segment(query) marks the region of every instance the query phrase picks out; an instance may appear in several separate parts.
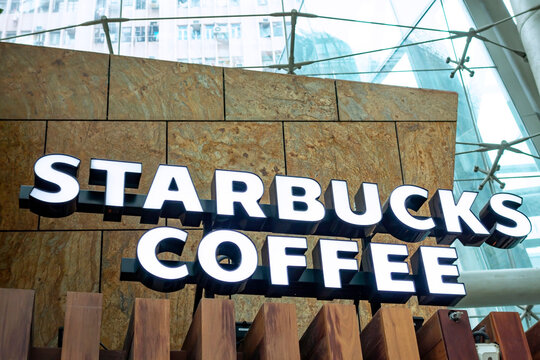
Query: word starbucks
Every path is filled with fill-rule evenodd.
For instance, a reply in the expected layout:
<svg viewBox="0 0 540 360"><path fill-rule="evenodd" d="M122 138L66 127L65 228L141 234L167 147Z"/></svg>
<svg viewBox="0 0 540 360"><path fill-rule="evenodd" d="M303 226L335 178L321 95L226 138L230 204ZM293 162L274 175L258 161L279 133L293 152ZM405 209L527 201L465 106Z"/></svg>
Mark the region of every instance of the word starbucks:
<svg viewBox="0 0 540 360"><path fill-rule="evenodd" d="M517 210L523 202L521 197L506 193L494 194L477 216L471 211L477 192L464 191L456 202L451 190L440 189L435 192L429 201L430 217L413 215L428 199L428 191L418 186L404 185L395 188L381 207L377 183L363 183L354 197L354 210L350 205L347 182L340 180L331 180L324 194L324 205L319 199L322 193L321 186L311 178L276 175L269 189L270 205L258 203L265 192L263 182L256 174L240 171L215 170L211 186L211 200L200 200L187 166L159 165L147 195L125 194L125 188L138 188L142 171L142 163L92 159L90 163L89 185L105 185L105 191L81 191L77 177L80 160L69 155L54 154L43 156L34 165L35 183L33 187L25 186L21 188L20 205L40 215L48 217L65 217L76 211L103 213L105 220L120 221L123 214L140 216L142 223L157 224L160 217L180 219L185 226L199 226L203 220L207 228L261 231L290 234L335 236L354 238L366 238L378 233L388 233L404 242L418 242L433 235L439 244L449 245L456 239L469 246L478 246L485 242L499 248L510 248L518 244L532 229L528 218Z"/></svg>

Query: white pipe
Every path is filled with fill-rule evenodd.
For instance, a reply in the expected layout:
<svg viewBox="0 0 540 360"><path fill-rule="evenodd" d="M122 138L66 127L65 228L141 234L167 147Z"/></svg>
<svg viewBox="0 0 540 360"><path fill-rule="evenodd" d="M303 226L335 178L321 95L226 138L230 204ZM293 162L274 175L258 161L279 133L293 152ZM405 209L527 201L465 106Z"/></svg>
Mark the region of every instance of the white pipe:
<svg viewBox="0 0 540 360"><path fill-rule="evenodd" d="M490 270L462 272L458 281L464 283L467 294L455 307L481 307L494 306L527 305L540 304L540 268L525 268L519 269Z"/></svg>

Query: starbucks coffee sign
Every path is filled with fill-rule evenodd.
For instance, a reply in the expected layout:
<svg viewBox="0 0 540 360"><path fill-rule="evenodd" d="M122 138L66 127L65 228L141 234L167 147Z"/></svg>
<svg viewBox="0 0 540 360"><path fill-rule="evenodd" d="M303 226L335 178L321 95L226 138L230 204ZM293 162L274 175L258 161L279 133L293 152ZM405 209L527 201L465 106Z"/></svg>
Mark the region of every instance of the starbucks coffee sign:
<svg viewBox="0 0 540 360"><path fill-rule="evenodd" d="M429 236L434 237L439 245L449 245L456 239L468 246L479 246L484 243L500 248L510 248L518 244L531 230L530 220L518 210L523 198L507 193L494 194L477 216L470 210L478 193L465 191L456 202L451 190L439 189L430 198L427 190L413 185L402 185L394 189L387 200L381 206L377 183L363 183L354 197L352 209L347 182L340 180L331 180L324 194L324 206L320 199L323 194L320 184L310 178L276 175L269 189L270 204L259 204L265 190L262 180L255 173L216 169L211 186L211 199L200 199L187 166L159 165L148 194L126 194L125 189L138 187L142 171L142 163L95 159L91 159L89 184L104 186L104 191L81 190L77 178L80 160L69 155L51 154L37 160L34 167L35 186L21 186L20 205L39 215L49 217L64 217L76 212L103 213L105 221L120 221L123 216L139 216L142 224L157 224L160 218L179 218L184 226L204 226L204 234L193 261L168 261L157 259L161 252L170 252L181 256L184 245L190 240L188 231L172 227L157 227L146 232L139 241L135 259L122 259L121 279L138 281L155 290L168 292L179 290L187 284L199 284L210 292L218 294L256 294L270 296L298 296L302 297L364 299L381 302L405 302L413 295L417 294L420 304L449 305L457 303L466 293L463 284L457 282L458 270L454 263L457 258L456 249L447 247L421 246L411 257L412 274L405 260L409 255L407 245L375 243L370 240L376 233L385 233L405 242L420 242ZM261 249L262 262L259 266L257 248L249 236L237 230L274 233L267 237ZM311 254L312 268L307 267L308 234L319 238ZM361 260L356 259L360 251L357 241L329 239L328 237L361 238L363 246ZM414 215L427 200L431 216Z"/></svg>

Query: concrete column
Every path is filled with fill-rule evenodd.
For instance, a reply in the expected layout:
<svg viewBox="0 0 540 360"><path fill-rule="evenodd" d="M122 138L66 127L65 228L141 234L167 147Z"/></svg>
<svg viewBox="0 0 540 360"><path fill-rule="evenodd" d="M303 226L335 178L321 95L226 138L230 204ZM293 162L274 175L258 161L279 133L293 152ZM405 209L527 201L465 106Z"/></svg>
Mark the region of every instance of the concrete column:
<svg viewBox="0 0 540 360"><path fill-rule="evenodd" d="M540 10L537 10L517 17L517 25L524 47L524 49L527 54L529 63L536 82L537 88L540 94ZM540 0L510 0L513 11L517 14L540 4Z"/></svg>
<svg viewBox="0 0 540 360"><path fill-rule="evenodd" d="M465 272L461 273L458 281L464 283L467 294L455 307L479 307L496 306L527 305L540 304L540 268L521 268L519 269L489 270Z"/></svg>

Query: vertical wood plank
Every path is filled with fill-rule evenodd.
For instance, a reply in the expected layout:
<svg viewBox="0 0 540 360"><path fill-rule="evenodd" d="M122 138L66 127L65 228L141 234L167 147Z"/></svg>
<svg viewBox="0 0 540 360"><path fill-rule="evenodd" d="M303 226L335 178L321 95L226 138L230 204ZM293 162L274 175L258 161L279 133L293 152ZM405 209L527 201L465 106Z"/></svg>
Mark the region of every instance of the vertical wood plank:
<svg viewBox="0 0 540 360"><path fill-rule="evenodd" d="M99 360L101 320L102 312L102 294L98 293L67 292L67 297L63 341L61 356L61 360L68 360L78 358Z"/></svg>
<svg viewBox="0 0 540 360"><path fill-rule="evenodd" d="M209 299L203 298L198 306L182 348L187 354L187 359L200 360L207 360L219 358L223 360L236 360L237 356L236 349L235 317L234 312L234 304L232 300L224 299Z"/></svg>
<svg viewBox="0 0 540 360"><path fill-rule="evenodd" d="M362 359L362 355L358 319L354 305L335 304L329 303L322 307L305 332L300 341L300 351L302 359L316 360L321 359Z"/></svg>
<svg viewBox="0 0 540 360"><path fill-rule="evenodd" d="M130 360L145 360L149 359L156 360L170 360L170 301L167 299L152 299L136 298L132 315L128 331L124 345L124 350L128 352Z"/></svg>
<svg viewBox="0 0 540 360"><path fill-rule="evenodd" d="M474 328L477 330L485 326L486 330L492 341L499 344L501 355L501 360L528 360L532 359L531 355L518 312L492 312L487 316Z"/></svg>
<svg viewBox="0 0 540 360"><path fill-rule="evenodd" d="M30 351L30 360L60 360L62 348L49 348L33 347ZM126 360L126 355L125 351L111 350L106 350L100 349L99 354L99 360ZM184 360L181 358L176 358L176 359L171 356L171 360ZM75 359L79 359L81 357L75 357Z"/></svg>
<svg viewBox="0 0 540 360"><path fill-rule="evenodd" d="M32 320L35 290L9 289L0 289L0 359L11 360L15 360L28 359L30 347Z"/></svg>
<svg viewBox="0 0 540 360"><path fill-rule="evenodd" d="M424 325L417 333L418 346L421 359L446 360L453 360L470 359L475 358L477 354L467 312L460 309L461 317L456 322L449 317L451 310L441 309L436 312Z"/></svg>
<svg viewBox="0 0 540 360"><path fill-rule="evenodd" d="M537 322L536 324L529 329L526 333L526 338L528 343L532 358L535 360L540 360L540 322Z"/></svg>
<svg viewBox="0 0 540 360"><path fill-rule="evenodd" d="M361 343L364 360L383 360L406 359L411 360L420 359L419 354L414 327L411 311L405 307L383 307L377 311L375 315L361 333Z"/></svg>
<svg viewBox="0 0 540 360"><path fill-rule="evenodd" d="M274 303L264 303L257 314L247 334L241 347L244 359L256 358L262 360L296 360L300 359L300 354L297 330L296 310L294 304Z"/></svg>

